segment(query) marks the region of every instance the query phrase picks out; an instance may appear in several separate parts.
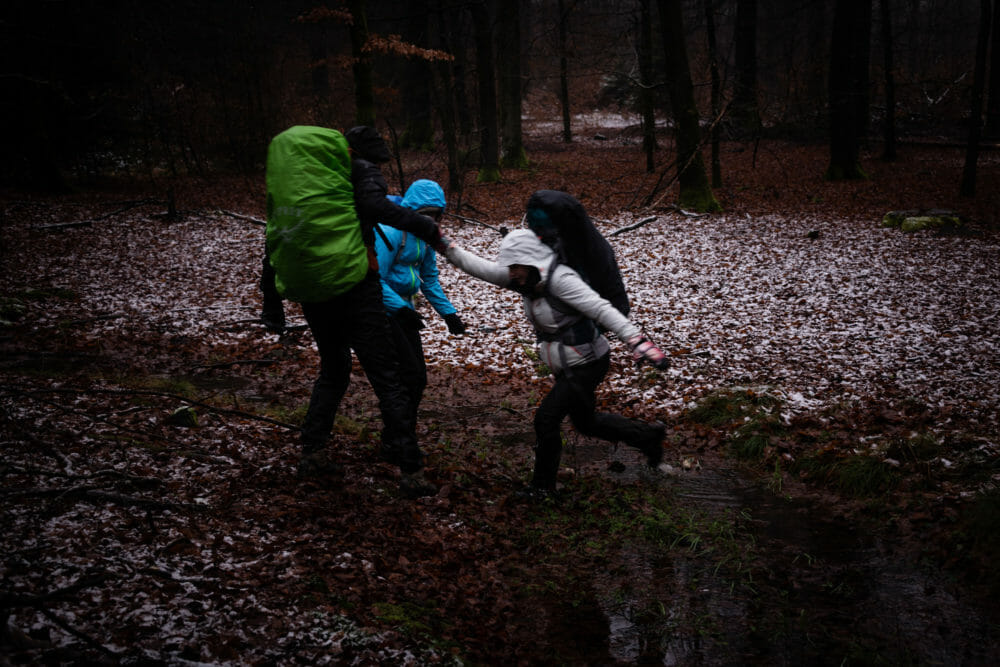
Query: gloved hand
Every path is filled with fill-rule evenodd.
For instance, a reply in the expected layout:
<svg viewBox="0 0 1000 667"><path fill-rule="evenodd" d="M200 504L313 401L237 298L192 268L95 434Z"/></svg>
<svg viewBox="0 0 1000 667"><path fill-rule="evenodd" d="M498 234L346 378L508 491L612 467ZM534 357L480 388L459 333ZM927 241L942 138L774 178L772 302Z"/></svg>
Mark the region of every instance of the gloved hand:
<svg viewBox="0 0 1000 667"><path fill-rule="evenodd" d="M448 327L449 333L458 335L466 333L466 327L460 318L457 313L451 313L443 317Z"/></svg>
<svg viewBox="0 0 1000 667"><path fill-rule="evenodd" d="M433 219L427 216L421 214L413 213L417 223L409 231L432 247L442 238L440 228L437 222Z"/></svg>
<svg viewBox="0 0 1000 667"><path fill-rule="evenodd" d="M447 237L443 236L438 227L437 232L437 237L432 241L427 242L438 253L446 256L447 250L451 244L451 240Z"/></svg>
<svg viewBox="0 0 1000 667"><path fill-rule="evenodd" d="M666 370L669 366L669 361L665 354L646 337L641 335L636 335L627 342L632 351L632 354L637 366L641 366L644 361L661 370Z"/></svg>
<svg viewBox="0 0 1000 667"><path fill-rule="evenodd" d="M403 328L408 329L419 330L424 328L423 320L420 314L412 308L403 306L391 314Z"/></svg>

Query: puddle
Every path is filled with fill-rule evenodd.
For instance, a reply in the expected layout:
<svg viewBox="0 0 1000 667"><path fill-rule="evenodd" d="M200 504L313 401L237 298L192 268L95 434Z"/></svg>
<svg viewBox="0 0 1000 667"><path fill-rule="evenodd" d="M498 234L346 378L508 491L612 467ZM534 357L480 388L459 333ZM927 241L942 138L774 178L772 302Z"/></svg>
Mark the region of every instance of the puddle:
<svg viewBox="0 0 1000 667"><path fill-rule="evenodd" d="M658 482L675 495L678 505L717 521L731 520L736 541L746 546L746 563L734 573L730 563L714 563L718 555L681 547L655 549L626 542L604 570L594 574L592 597L575 614L600 613L604 635L587 639L588 664L691 665L765 664L770 665L827 664L994 665L1000 646L1000 634L987 617L947 576L896 552L893 544L862 531L818 506L782 499L730 469L707 469L679 473ZM636 475L634 457L629 470L615 479ZM572 627L552 636L572 635ZM607 471L608 451L600 465ZM592 616L588 632L595 632Z"/></svg>

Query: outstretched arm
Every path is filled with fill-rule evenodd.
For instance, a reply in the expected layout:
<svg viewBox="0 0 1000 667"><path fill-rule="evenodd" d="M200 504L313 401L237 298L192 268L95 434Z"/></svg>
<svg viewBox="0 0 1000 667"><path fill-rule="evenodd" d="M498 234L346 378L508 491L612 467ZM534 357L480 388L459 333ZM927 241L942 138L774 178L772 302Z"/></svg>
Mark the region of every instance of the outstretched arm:
<svg viewBox="0 0 1000 667"><path fill-rule="evenodd" d="M480 257L476 254L450 244L444 253L450 262L468 274L501 287L507 287L510 281L508 269L495 263Z"/></svg>
<svg viewBox="0 0 1000 667"><path fill-rule="evenodd" d="M571 268L561 265L550 275L548 288L550 294L572 307L607 330L615 333L623 342L641 333L638 327L634 324L609 302L593 289Z"/></svg>
<svg viewBox="0 0 1000 667"><path fill-rule="evenodd" d="M613 332L630 347L635 364L648 363L659 369L663 370L669 367L669 361L665 354L642 334L641 330L608 301L602 297L581 279L577 273L567 267L559 267L550 280L549 289L551 294L574 308L606 329Z"/></svg>

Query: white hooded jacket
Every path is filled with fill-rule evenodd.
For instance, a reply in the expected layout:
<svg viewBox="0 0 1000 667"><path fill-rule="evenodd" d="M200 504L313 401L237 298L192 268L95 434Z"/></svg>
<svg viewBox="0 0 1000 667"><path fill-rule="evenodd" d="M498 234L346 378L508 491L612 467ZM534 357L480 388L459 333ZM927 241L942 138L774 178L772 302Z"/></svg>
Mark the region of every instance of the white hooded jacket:
<svg viewBox="0 0 1000 667"><path fill-rule="evenodd" d="M609 352L609 345L604 336L595 331L593 340L571 344L551 339L567 324L567 318L576 319L574 315L563 312L567 307L615 334L624 342L640 334L640 330L606 300L595 291L569 266L558 264L548 276L555 253L530 230L522 229L509 233L503 240L496 262L491 262L463 249L452 246L446 253L448 260L467 273L501 287L508 287L510 283L508 267L515 264L536 267L541 275L541 293L537 296L524 296L524 310L539 337L539 355L554 373L595 361Z"/></svg>

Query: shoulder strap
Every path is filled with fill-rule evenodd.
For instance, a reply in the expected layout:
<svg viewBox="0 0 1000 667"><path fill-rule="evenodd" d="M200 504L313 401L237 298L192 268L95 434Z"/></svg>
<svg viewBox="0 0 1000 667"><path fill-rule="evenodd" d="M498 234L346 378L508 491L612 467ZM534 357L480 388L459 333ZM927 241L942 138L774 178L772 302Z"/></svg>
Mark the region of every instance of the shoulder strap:
<svg viewBox="0 0 1000 667"><path fill-rule="evenodd" d="M596 324L586 316L575 308L550 292L549 287L555 270L560 263L558 255L556 255L551 262L547 278L543 288L543 296L553 310L563 314L567 318L555 333L544 338L551 340L557 340L568 345L577 345L592 342L598 335L599 331Z"/></svg>
<svg viewBox="0 0 1000 667"><path fill-rule="evenodd" d="M406 245L407 233L406 231L401 230L401 234L398 247L395 252L393 259L393 263L397 263L399 255ZM389 247L390 251L392 249L391 244Z"/></svg>

